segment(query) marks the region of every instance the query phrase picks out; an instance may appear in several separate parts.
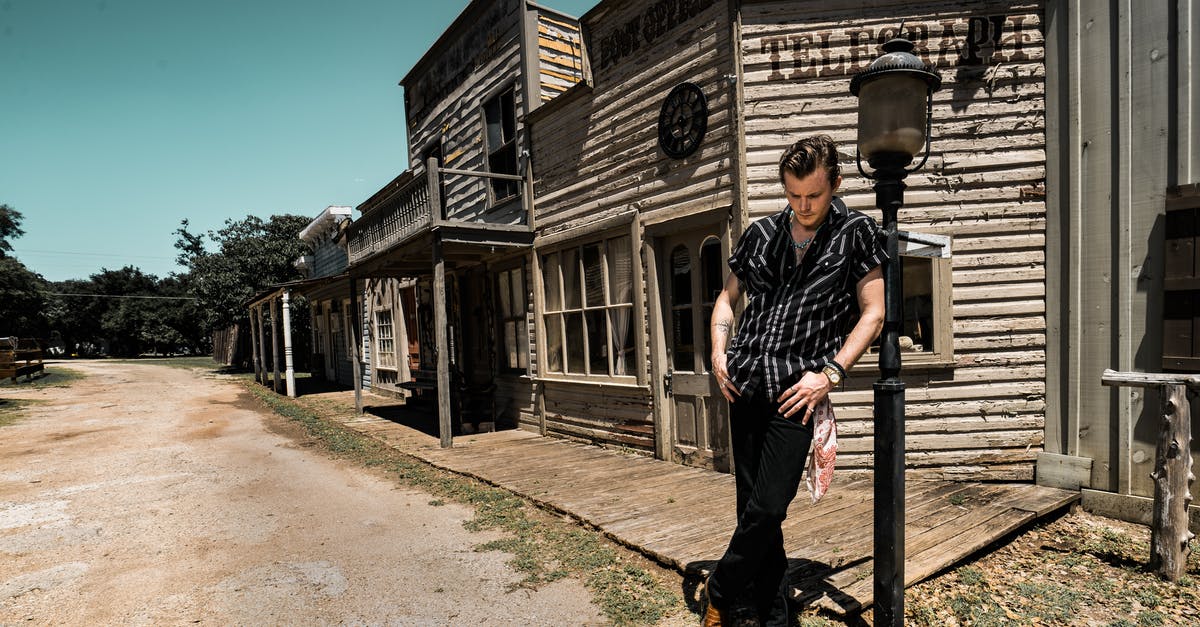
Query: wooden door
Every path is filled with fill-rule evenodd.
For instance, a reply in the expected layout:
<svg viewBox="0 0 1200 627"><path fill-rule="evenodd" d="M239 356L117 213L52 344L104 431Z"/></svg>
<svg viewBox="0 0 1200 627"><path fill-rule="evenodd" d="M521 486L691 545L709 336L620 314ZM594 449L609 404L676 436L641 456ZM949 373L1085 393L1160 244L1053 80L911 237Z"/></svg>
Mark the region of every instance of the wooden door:
<svg viewBox="0 0 1200 627"><path fill-rule="evenodd" d="M328 338L330 343L327 347L325 364L327 380L334 382L338 381L338 369L341 356L344 352L345 340L343 333L341 316L339 312L339 301L333 300L326 305L327 326L330 330Z"/></svg>
<svg viewBox="0 0 1200 627"><path fill-rule="evenodd" d="M665 383L670 417L673 457L678 462L729 472L732 467L729 440L728 404L718 390L711 372L709 323L715 299L722 289L726 266L721 241L714 226L660 239L658 254L663 327L667 358Z"/></svg>
<svg viewBox="0 0 1200 627"><path fill-rule="evenodd" d="M415 286L401 289L401 304L405 326L408 366L410 373L420 369L420 345L419 338L420 334L417 319L416 290Z"/></svg>

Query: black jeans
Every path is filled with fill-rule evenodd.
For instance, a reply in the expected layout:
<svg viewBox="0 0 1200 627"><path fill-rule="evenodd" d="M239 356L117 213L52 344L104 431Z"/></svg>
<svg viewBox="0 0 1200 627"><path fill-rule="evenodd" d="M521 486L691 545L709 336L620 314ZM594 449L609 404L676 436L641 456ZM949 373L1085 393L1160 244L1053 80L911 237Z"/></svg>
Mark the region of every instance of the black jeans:
<svg viewBox="0 0 1200 627"><path fill-rule="evenodd" d="M787 514L787 509L797 492L813 436L812 424L801 424L805 412L799 412L789 419L779 414L779 404L753 393L744 397L738 397L731 406L731 434L735 468L738 523L725 553L716 566L709 581L708 593L711 602L720 610L736 612L753 611L765 625L788 625L786 572L787 562L781 525Z"/></svg>

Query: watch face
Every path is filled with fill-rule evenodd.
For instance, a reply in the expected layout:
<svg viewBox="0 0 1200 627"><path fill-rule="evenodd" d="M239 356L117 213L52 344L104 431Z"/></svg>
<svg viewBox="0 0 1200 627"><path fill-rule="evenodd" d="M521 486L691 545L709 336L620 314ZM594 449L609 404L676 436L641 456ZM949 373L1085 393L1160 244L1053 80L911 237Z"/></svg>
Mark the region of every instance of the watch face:
<svg viewBox="0 0 1200 627"><path fill-rule="evenodd" d="M829 379L832 384L836 386L836 385L840 384L842 378L840 372L835 368L831 366L826 366L822 371Z"/></svg>
<svg viewBox="0 0 1200 627"><path fill-rule="evenodd" d="M668 156L675 158L684 158L694 153L702 141L707 128L707 102L702 90L692 83L681 83L672 89L664 101L660 113L658 127L659 145Z"/></svg>

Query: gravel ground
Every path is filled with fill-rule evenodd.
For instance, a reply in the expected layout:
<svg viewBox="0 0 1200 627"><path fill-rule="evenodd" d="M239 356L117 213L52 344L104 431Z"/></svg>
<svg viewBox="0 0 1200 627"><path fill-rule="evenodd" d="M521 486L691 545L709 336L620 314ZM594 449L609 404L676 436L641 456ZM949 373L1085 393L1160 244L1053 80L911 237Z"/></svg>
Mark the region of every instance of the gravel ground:
<svg viewBox="0 0 1200 627"><path fill-rule="evenodd" d="M579 625L605 622L580 582L567 578L538 588L510 590L522 578L507 563L511 556L498 551L476 552L473 547L498 537L495 532L470 533L462 525L474 512L460 505L431 503L429 494L403 488L370 472L310 451L298 443L294 424L258 408L237 384L198 377L187 370L110 362L70 363L89 376L66 387L4 388L0 396L36 400L16 423L0 427L0 624L250 624Z"/></svg>

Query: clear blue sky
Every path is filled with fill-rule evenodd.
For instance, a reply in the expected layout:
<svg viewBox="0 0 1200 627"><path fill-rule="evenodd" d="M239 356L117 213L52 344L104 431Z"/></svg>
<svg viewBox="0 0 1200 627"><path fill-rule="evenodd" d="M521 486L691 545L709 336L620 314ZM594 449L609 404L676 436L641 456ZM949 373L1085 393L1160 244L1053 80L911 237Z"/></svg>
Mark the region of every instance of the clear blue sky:
<svg viewBox="0 0 1200 627"><path fill-rule="evenodd" d="M468 3L463 0L0 0L0 201L23 213L25 235L13 241L16 257L49 280L85 277L102 269L133 265L161 277L176 270L173 232L186 217L194 231L219 228L225 219L288 213L314 216L328 205L358 205L407 166L401 79ZM578 17L595 5L597 0L545 0L542 4Z"/></svg>

